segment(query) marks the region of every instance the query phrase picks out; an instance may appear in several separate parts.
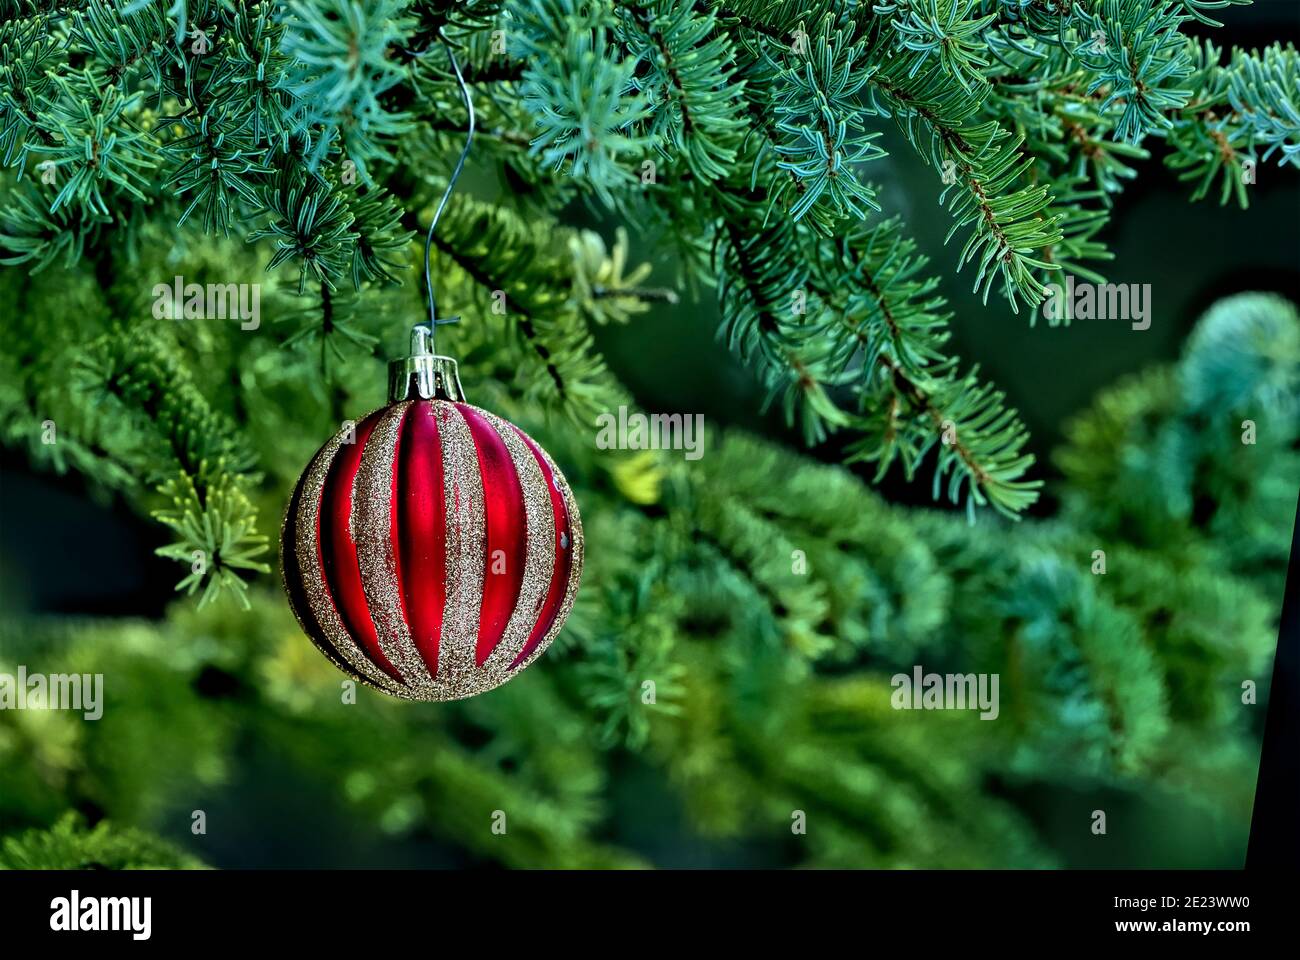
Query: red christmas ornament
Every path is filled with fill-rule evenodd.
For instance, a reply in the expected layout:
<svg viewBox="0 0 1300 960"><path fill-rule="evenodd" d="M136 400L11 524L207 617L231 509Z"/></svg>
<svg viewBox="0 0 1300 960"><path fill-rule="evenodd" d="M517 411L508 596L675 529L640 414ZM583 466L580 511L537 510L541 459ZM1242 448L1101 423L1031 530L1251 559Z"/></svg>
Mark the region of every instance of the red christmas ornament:
<svg viewBox="0 0 1300 960"><path fill-rule="evenodd" d="M286 591L303 630L338 667L356 679L403 698L436 702L465 698L497 687L538 659L564 624L579 586L584 542L577 506L567 482L547 453L512 423L462 401L455 361L427 353L425 328L417 327L411 356L390 368L390 403L329 440L314 457L291 495L282 535L281 569Z"/></svg>

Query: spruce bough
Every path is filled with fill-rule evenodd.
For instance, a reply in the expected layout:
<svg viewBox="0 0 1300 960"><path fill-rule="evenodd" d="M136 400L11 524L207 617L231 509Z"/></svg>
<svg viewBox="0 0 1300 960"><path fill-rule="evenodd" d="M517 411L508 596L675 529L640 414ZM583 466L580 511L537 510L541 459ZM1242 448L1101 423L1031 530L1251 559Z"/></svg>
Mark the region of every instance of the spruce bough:
<svg viewBox="0 0 1300 960"><path fill-rule="evenodd" d="M0 0L0 295L8 308L0 380L0 439L43 469L71 471L159 519L202 609L182 599L163 621L5 624L4 667L41 652L84 670L105 665L142 692L77 740L60 715L48 740L30 735L28 716L0 714L0 821L38 829L7 845L8 863L74 864L103 838L59 817L68 809L104 809L114 822L168 833L161 812L222 777L241 733L276 745L312 780L350 769L345 798L381 831L432 830L513 865L614 865L644 860L606 837L604 799L615 745L639 750L664 775L696 830L719 838L788 828L789 811L817 799L805 862L824 865L1037 865L1061 858L990 782L1157 784L1239 823L1248 815L1254 757L1238 694L1270 651L1294 496L1298 338L1294 308L1270 296L1236 297L1209 312L1180 362L1116 385L1073 425L1057 462L1065 477L1057 516L1008 529L996 515L1020 516L1040 494L1023 428L996 388L953 354L940 277L952 274L1025 316L1063 273L1097 280L1110 256L1099 235L1138 161L1157 149L1191 197L1247 203L1247 165L1300 166L1300 65L1293 47L1225 51L1185 33L1225 4L1192 0L900 0L876 3L791 0L230 3L219 0ZM416 241L462 145L466 120L441 43L455 44L481 116L470 175L450 203L434 241L440 305L471 320L442 334L481 399L546 442L590 509L591 578L549 670L423 725L367 700L343 720L326 708L335 679L297 632L264 570L288 489L320 440L382 399L382 363L421 312ZM591 448L595 416L633 403L596 348L596 327L633 322L667 292L615 241L572 225L577 201L671 251L672 291L718 298L721 336L810 443L841 434L847 460L922 478L974 520L889 506L843 471L728 431L699 463ZM1003 672L1005 712L984 727L889 712L889 674L918 664ZM902 219L882 216L873 174L886 124L930 170L952 241L939 262L921 256ZM149 291L179 273L194 283L262 283L263 327L155 320ZM488 809L509 805L514 845L476 846L477 826L423 813L451 790ZM213 673L246 685L243 713L203 691ZM130 833L122 862L155 863L152 840ZM492 731L490 756L466 745L468 729ZM1260 423L1257 445L1241 445L1239 423ZM1104 547L1110 570L1094 577L1087 558ZM166 763L175 781L152 783L150 763Z"/></svg>
<svg viewBox="0 0 1300 960"><path fill-rule="evenodd" d="M1096 237L1146 142L1164 139L1168 164L1202 196L1218 181L1222 198L1247 203L1245 163L1300 165L1300 65L1291 46L1226 54L1181 32L1226 4L1199 0L897 0L878 4L832 0L641 0L637 2L348 0L276 3L4 0L0 42L0 149L7 195L0 209L1 259L34 272L94 260L106 276L157 226L181 224L175 258L216 235L246 238L297 291L279 307L276 334L289 354L314 352L332 383L346 354L373 352L385 330L374 313L385 288L410 275L413 229L449 167L465 122L441 43L457 46L485 118L476 164L501 172L508 189L493 205L458 196L437 244L439 270L461 284L464 310L505 303L506 333L520 341L520 388L585 424L620 396L588 329L636 311L655 291L602 286L600 298L576 298L588 270L562 222L570 201L583 197L678 252L679 282L718 291L723 336L811 443L841 430L848 458L931 477L936 496L1017 516L1039 496L1023 426L1000 392L947 349L949 315L932 270L948 268L1017 309L1041 302L1045 284L1064 271L1095 279L1110 254ZM258 563L260 528L245 511L249 479L238 458L172 453L167 523L182 533L174 555L221 546L219 563L187 584L239 586ZM916 253L903 222L880 218L872 174L882 123L896 123L925 164L951 220L952 260L934 265ZM148 379L152 371L127 362L120 376Z"/></svg>

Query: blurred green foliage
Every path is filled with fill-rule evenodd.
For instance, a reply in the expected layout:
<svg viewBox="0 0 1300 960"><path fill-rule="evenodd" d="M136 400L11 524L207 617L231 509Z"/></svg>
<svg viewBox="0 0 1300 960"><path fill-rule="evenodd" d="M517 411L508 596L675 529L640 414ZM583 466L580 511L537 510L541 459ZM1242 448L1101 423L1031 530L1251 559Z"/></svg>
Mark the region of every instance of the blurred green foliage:
<svg viewBox="0 0 1300 960"><path fill-rule="evenodd" d="M1258 756L1259 707L1242 704L1243 681L1266 685L1294 504L1300 325L1292 305L1266 294L1222 301L1201 321L1180 362L1119 383L1074 422L1057 459L1066 475L1059 518L1016 523L891 506L841 467L814 463L745 433L710 431L702 460L690 463L671 451L598 452L589 433L545 418L491 372L500 355L476 348L496 336L486 323L459 330L473 399L522 424L556 455L582 504L588 539L587 577L570 623L546 659L498 691L462 703L416 708L365 689L349 704L338 673L301 635L274 584L254 583L247 613L229 596L201 608L181 598L163 620L11 619L0 628L0 668L105 674L104 718L33 710L0 712L0 824L9 832L56 823L72 808L165 835L208 864L246 862L221 834L249 835L272 810L240 804L254 774L299 785L281 802L350 811L331 837L405 838L432 845L430 859L528 866L639 866L659 861L636 821L664 815L647 796L618 799L632 764L678 824L719 862L854 866L1037 866L1072 862L1068 835L1041 832L1019 794L1045 788L1141 798L1155 791L1196 831L1209 822L1244 844ZM328 405L298 390L280 363L262 363L260 339L200 329L181 354L238 351L228 360L266 390L240 428L269 474L257 507L273 512L328 423ZM894 711L889 677L918 663L928 671L1000 673L1001 715L990 723L969 712ZM58 326L41 296L84 297L88 307L114 295L89 280L37 283L0 279L37 326ZM355 380L363 389L338 402L355 411L378 392L379 360L362 360ZM197 363L218 398L225 363ZM189 834L192 810L209 810L208 834ZM343 847L310 862L356 863ZM791 833L793 812L805 812L807 835ZM1093 574L1094 550L1106 551L1106 575ZM1242 421L1255 422L1255 444L1242 444ZM1069 827L1087 835L1089 805ZM506 814L506 834L491 831L495 811Z"/></svg>

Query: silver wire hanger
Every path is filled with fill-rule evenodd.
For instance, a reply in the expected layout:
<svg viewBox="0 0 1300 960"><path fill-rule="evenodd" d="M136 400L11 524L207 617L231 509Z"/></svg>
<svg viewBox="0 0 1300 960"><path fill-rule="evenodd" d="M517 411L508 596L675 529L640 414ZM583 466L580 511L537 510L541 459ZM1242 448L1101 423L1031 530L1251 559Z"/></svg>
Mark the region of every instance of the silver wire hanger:
<svg viewBox="0 0 1300 960"><path fill-rule="evenodd" d="M458 321L459 317L438 319L431 275L431 255L434 232L451 193L462 171L471 146L475 130L475 113L470 92L450 44L443 35L442 40L446 47L448 56L462 94L468 115L467 134L466 140L440 201L433 215L427 236L424 252L424 274L428 307L428 349L430 353L436 352L436 329L439 324L450 324Z"/></svg>
<svg viewBox="0 0 1300 960"><path fill-rule="evenodd" d="M467 138L443 194L431 220L424 249L424 273L429 319L412 327L410 339L410 355L393 361L389 365L389 402L416 399L440 399L460 401L464 396L455 359L436 353L436 331L438 326L458 322L459 316L438 318L431 272L432 243L435 230L452 191L462 171L471 146L475 129L475 114L470 93L450 43L440 34L461 91L468 114Z"/></svg>

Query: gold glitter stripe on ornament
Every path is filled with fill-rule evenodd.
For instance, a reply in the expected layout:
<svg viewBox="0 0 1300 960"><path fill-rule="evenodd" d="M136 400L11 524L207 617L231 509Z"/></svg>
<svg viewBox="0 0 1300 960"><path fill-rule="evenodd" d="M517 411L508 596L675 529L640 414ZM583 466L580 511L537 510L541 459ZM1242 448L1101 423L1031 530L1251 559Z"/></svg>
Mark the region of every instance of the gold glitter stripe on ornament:
<svg viewBox="0 0 1300 960"><path fill-rule="evenodd" d="M338 613L323 574L318 531L322 494L330 468L348 432L345 428L327 442L309 466L303 478L301 500L294 527L295 549L303 588L312 611L326 639L354 670L375 686L397 696L410 696L402 687L382 671L356 644L344 625Z"/></svg>
<svg viewBox="0 0 1300 960"><path fill-rule="evenodd" d="M521 672L533 663L547 649L563 627L571 612L581 580L584 558L584 539L581 521L576 501L565 478L549 454L538 444L537 449L545 460L566 506L572 554L570 569L564 597L553 623L540 643L519 666L515 672Z"/></svg>
<svg viewBox="0 0 1300 960"><path fill-rule="evenodd" d="M303 586L296 554L296 547L292 532L297 513L301 506L303 480L300 478L287 504L282 520L280 532L279 571L283 587L290 601L290 607L302 631L319 651L339 669L354 679L368 684L369 682L341 657L339 653L323 638ZM288 559L293 553L292 564ZM308 617L312 620L311 625L307 621Z"/></svg>
<svg viewBox="0 0 1300 960"><path fill-rule="evenodd" d="M392 534L394 473L399 433L409 402L401 402L390 406L374 426L363 449L354 481L348 531L355 545L369 614L381 651L402 677L412 697L425 700L432 691L432 678L415 645L403 612L395 546Z"/></svg>
<svg viewBox="0 0 1300 960"><path fill-rule="evenodd" d="M515 429L496 415L474 407L500 437L508 451L521 486L525 512L526 550L522 581L515 607L499 641L480 669L491 675L492 686L498 686L515 673L508 667L522 651L537 620L553 574L555 562L555 536L553 511L545 477L537 460Z"/></svg>
<svg viewBox="0 0 1300 960"><path fill-rule="evenodd" d="M486 523L483 485L477 451L467 422L453 403L434 400L443 456L447 555L446 561L447 589L438 654L435 700L452 700L470 697L493 686L477 668L475 660L486 558Z"/></svg>

